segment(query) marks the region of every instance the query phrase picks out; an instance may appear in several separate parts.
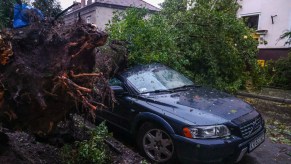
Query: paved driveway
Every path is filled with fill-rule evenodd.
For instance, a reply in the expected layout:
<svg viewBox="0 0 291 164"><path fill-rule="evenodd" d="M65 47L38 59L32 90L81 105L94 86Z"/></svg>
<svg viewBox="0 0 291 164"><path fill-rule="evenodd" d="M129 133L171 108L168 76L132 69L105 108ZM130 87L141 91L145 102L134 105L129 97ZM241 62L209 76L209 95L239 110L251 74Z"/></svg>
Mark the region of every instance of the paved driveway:
<svg viewBox="0 0 291 164"><path fill-rule="evenodd" d="M291 164L291 146L280 144L276 144L271 142L269 138L266 137L266 141L255 150L251 153L245 156L239 163L240 164Z"/></svg>
<svg viewBox="0 0 291 164"><path fill-rule="evenodd" d="M266 126L268 132L266 136L266 141L250 154L244 157L239 164L291 164L291 148L290 144L291 136L291 105L278 103L256 99L247 99L250 103L254 105L257 109L263 116L266 122ZM280 97L285 98L291 98L291 91L277 90L273 89L265 90L261 91L263 95L268 95ZM271 142L270 138L275 139L277 143ZM278 144L283 143L285 144Z"/></svg>

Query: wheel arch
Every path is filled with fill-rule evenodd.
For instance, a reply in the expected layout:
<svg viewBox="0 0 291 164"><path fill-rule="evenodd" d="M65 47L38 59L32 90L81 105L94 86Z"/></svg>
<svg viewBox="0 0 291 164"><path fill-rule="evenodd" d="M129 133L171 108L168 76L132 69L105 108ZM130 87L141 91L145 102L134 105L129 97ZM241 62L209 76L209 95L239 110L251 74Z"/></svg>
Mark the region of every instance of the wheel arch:
<svg viewBox="0 0 291 164"><path fill-rule="evenodd" d="M175 134L175 132L173 128L171 126L166 120L159 116L153 113L145 112L138 114L134 120L134 121L131 128L131 134L133 134L133 136L136 136L138 132L138 130L143 124L147 122L156 124L160 126L166 130L170 135Z"/></svg>

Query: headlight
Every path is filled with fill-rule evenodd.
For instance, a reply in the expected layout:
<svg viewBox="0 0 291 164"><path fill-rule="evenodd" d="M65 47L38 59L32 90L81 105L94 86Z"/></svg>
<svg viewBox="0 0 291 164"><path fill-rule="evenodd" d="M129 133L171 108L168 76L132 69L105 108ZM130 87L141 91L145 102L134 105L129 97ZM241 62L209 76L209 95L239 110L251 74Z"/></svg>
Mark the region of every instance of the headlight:
<svg viewBox="0 0 291 164"><path fill-rule="evenodd" d="M225 137L230 135L230 132L228 128L224 125L217 125L213 126L205 126L191 127L187 127L183 128L183 132L185 137L190 138L214 138Z"/></svg>

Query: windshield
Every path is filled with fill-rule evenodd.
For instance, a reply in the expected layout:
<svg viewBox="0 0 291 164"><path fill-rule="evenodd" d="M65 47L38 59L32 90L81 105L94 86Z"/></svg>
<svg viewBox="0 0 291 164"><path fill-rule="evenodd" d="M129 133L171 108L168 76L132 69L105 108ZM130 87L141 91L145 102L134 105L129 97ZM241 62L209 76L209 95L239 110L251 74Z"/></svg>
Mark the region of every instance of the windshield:
<svg viewBox="0 0 291 164"><path fill-rule="evenodd" d="M181 74L167 67L163 66L164 67L152 67L154 68L149 67L145 69L142 69L138 71L127 76L127 80L141 93L152 92L162 90L168 90L177 88L185 86L194 85L193 82Z"/></svg>

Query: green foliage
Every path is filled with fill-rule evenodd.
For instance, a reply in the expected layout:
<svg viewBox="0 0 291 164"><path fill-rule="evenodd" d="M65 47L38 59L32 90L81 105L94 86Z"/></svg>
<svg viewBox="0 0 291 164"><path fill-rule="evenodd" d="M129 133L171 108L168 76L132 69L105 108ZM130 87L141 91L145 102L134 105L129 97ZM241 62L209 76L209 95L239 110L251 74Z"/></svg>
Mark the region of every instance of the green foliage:
<svg viewBox="0 0 291 164"><path fill-rule="evenodd" d="M163 8L159 13L147 16L145 10L131 9L127 10L126 13L116 16L108 28L110 34L112 39L121 39L129 42L130 60L130 64L143 63L147 63L156 61L163 63L183 72L198 83L214 86L214 87L230 91L236 91L238 88L243 87L246 81L252 81L253 84L259 85L261 81L256 59L257 47L257 41L252 38L252 31L244 24L243 20L238 20L236 16L236 12L239 6L234 0L199 0L188 2L184 0L167 0L162 4ZM188 5L194 7L186 9ZM146 15L147 19L144 19Z"/></svg>
<svg viewBox="0 0 291 164"><path fill-rule="evenodd" d="M177 55L175 41L172 36L170 36L171 31L171 27L167 24L166 20L159 15L154 15L147 19L142 19L148 16L147 10L142 10L131 8L125 13L120 13L114 17L111 25L108 30L110 34L111 39L125 40L129 43L128 46L130 53L129 60L130 64L142 63L159 62L169 64L175 60L172 59L177 58Z"/></svg>
<svg viewBox="0 0 291 164"><path fill-rule="evenodd" d="M109 135L107 127L105 126L105 122L103 122L92 131L91 138L88 140L83 141L79 142L75 142L75 146L71 146L67 145L62 148L62 154L63 162L69 164L85 163L92 164L103 164L108 163L109 159L110 161L108 148L104 141Z"/></svg>
<svg viewBox="0 0 291 164"><path fill-rule="evenodd" d="M276 61L269 61L268 64L268 75L270 82L269 80L269 85L272 86L288 89L291 89L291 53L288 57L282 58Z"/></svg>
<svg viewBox="0 0 291 164"><path fill-rule="evenodd" d="M62 11L60 4L58 0L35 0L37 1L33 2L33 6L37 8L42 11L45 16L48 17L54 17L59 13Z"/></svg>
<svg viewBox="0 0 291 164"><path fill-rule="evenodd" d="M187 0L165 0L161 5L163 9L161 11L162 15L166 17L168 19L174 19L172 20L176 19L174 17L178 15L183 14L187 9L187 4L188 4Z"/></svg>
<svg viewBox="0 0 291 164"><path fill-rule="evenodd" d="M11 27L12 23L13 15L13 8L15 3L16 5L16 0L1 0L0 3L0 29L7 27Z"/></svg>
<svg viewBox="0 0 291 164"><path fill-rule="evenodd" d="M185 69L192 72L191 77L197 82L205 84L209 84L218 88L233 91L242 86L247 79L246 75L250 75L249 71L254 71L256 68L256 59L255 61L257 43L252 39L250 30L247 28L241 20L237 20L236 15L237 4L232 1L196 1L195 7L177 16L176 21L177 32L180 37L177 41L180 46L180 50L189 62Z"/></svg>

